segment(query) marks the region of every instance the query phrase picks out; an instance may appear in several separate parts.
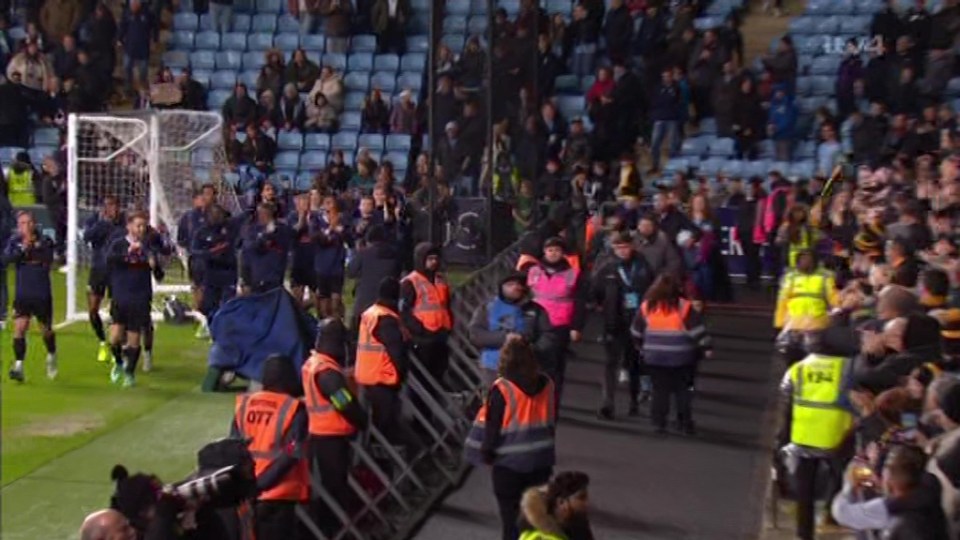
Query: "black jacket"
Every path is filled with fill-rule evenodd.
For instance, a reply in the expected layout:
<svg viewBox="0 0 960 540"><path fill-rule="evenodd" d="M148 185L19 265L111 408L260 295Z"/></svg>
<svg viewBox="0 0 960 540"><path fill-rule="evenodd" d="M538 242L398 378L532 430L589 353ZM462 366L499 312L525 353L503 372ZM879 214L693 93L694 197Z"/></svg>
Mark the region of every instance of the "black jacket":
<svg viewBox="0 0 960 540"><path fill-rule="evenodd" d="M609 261L598 270L593 281L592 298L601 307L605 330L612 334L623 332L625 337L644 295L656 276L647 263L644 257L636 253L630 261L615 260Z"/></svg>
<svg viewBox="0 0 960 540"><path fill-rule="evenodd" d="M526 298L520 301L524 319L524 330L522 334L531 345L539 358L556 350L556 346L548 315L540 305ZM468 327L470 342L479 349L495 348L499 349L505 343L508 330L490 330L488 315L488 304L484 303L473 314Z"/></svg>
<svg viewBox="0 0 960 540"><path fill-rule="evenodd" d="M946 520L940 503L941 489L938 481L932 474L924 473L919 486L906 496L886 500L887 509L891 517L892 523L885 532L884 540L948 540Z"/></svg>
<svg viewBox="0 0 960 540"><path fill-rule="evenodd" d="M359 318L362 313L376 301L378 294L380 282L386 277L399 278L401 270L400 257L394 246L386 243L375 243L357 250L346 268L346 277L356 279L354 313L355 318Z"/></svg>

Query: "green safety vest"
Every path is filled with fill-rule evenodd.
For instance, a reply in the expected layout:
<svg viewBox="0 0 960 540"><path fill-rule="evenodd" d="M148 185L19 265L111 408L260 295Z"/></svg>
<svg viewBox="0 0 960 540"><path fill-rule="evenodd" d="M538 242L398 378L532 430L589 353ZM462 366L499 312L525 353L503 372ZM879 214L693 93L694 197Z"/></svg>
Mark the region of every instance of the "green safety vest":
<svg viewBox="0 0 960 540"><path fill-rule="evenodd" d="M536 530L526 531L522 532L518 540L567 540L565 536L560 536Z"/></svg>
<svg viewBox="0 0 960 540"><path fill-rule="evenodd" d="M853 416L841 403L853 362L843 357L812 354L790 368L789 374L793 389L792 410L791 443L807 447L824 450L833 450L840 446L853 423Z"/></svg>
<svg viewBox="0 0 960 540"><path fill-rule="evenodd" d="M800 252L812 248L812 233L804 226L800 231L799 241L796 243L790 243L788 247L788 268L796 268L796 263Z"/></svg>
<svg viewBox="0 0 960 540"><path fill-rule="evenodd" d="M8 186L8 197L10 202L13 207L18 207L29 206L37 204L33 182L33 172L28 169L21 172L17 172L11 168L7 176Z"/></svg>
<svg viewBox="0 0 960 540"><path fill-rule="evenodd" d="M790 320L798 321L805 320L817 320L825 318L828 314L829 307L828 300L828 274L824 271L819 270L809 274L805 274L797 272L792 272L787 275L785 284L790 292L787 301L787 310Z"/></svg>

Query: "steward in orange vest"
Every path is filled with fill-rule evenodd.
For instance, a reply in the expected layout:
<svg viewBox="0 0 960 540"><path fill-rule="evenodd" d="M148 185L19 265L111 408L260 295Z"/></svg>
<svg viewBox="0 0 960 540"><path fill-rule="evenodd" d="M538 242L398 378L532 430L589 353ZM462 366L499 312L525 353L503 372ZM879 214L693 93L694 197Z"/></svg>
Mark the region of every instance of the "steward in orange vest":
<svg viewBox="0 0 960 540"><path fill-rule="evenodd" d="M342 503L349 498L348 475L350 464L350 440L357 431L367 428L367 415L360 404L348 378L342 368L346 353L346 329L338 318L327 318L320 322L314 350L301 369L305 401L309 420L308 425L312 458L317 466L324 489L337 501Z"/></svg>
<svg viewBox="0 0 960 540"><path fill-rule="evenodd" d="M249 440L248 447L254 459L257 486L259 493L256 505L255 537L259 540L279 540L294 537L297 529L296 505L309 499L309 467L303 456L308 421L306 411L301 402L294 395L299 393L300 387L292 361L283 355L272 355L264 362L262 378L263 391L237 396L235 417L231 429L231 437Z"/></svg>
<svg viewBox="0 0 960 540"><path fill-rule="evenodd" d="M371 407L373 425L394 443L402 445L419 452L420 444L416 436L403 421L400 415L402 408L400 395L402 383L408 370L406 330L402 326L398 310L400 287L399 280L388 276L380 282L378 300L361 314L359 323L356 355L355 378Z"/></svg>
<svg viewBox="0 0 960 540"><path fill-rule="evenodd" d="M520 535L517 527L521 497L526 489L546 483L550 478L555 461L556 390L550 378L539 370L536 357L530 344L521 336L510 336L504 344L499 353L499 378L493 383L469 433L465 445L465 458L475 465L492 465L493 487L500 511L503 538L516 538Z"/></svg>
<svg viewBox="0 0 960 540"><path fill-rule="evenodd" d="M414 270L402 279L399 308L403 326L410 333L415 355L437 381L442 381L448 366L448 354L447 339L453 328L453 316L450 307L450 289L443 275L439 272L440 262L440 249L429 243L419 243L414 252Z"/></svg>

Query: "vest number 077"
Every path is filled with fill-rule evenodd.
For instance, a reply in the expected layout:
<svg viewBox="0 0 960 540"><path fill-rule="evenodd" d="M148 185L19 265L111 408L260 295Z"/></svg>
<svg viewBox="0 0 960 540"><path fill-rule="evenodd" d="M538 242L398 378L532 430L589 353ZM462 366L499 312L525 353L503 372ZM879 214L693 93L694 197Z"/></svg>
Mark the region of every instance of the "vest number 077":
<svg viewBox="0 0 960 540"><path fill-rule="evenodd" d="M275 412L269 411L248 411L246 417L246 422L249 424L259 425L260 424L268 423L271 419L274 413Z"/></svg>

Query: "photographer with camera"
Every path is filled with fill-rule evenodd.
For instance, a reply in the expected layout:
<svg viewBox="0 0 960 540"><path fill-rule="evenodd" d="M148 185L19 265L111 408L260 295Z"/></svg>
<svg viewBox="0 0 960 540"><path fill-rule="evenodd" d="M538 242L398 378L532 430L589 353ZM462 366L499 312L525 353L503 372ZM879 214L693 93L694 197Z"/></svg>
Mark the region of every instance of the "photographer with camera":
<svg viewBox="0 0 960 540"><path fill-rule="evenodd" d="M300 383L293 364L286 356L275 354L265 360L261 379L264 390L237 397L235 418L231 427L231 437L248 440L247 446L254 459L258 495L255 507L255 537L259 540L285 540L297 538L298 521L295 514L296 505L309 499L309 469L307 460L302 458L308 430L307 410L295 396L301 393Z"/></svg>

